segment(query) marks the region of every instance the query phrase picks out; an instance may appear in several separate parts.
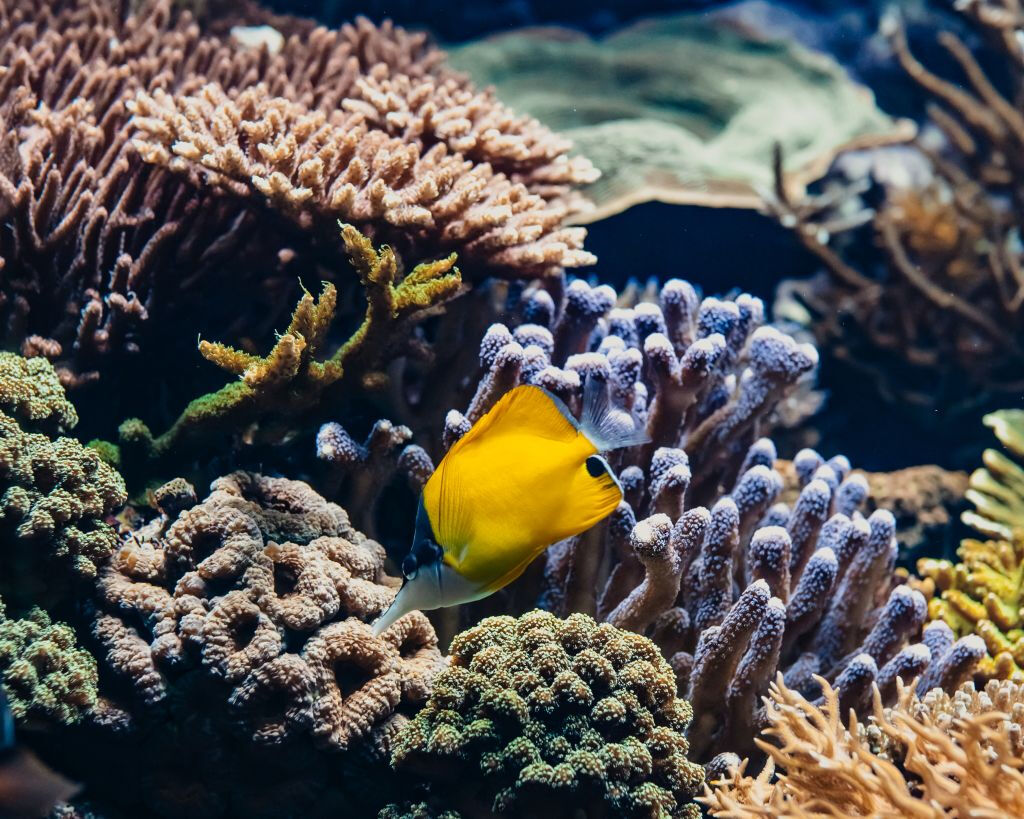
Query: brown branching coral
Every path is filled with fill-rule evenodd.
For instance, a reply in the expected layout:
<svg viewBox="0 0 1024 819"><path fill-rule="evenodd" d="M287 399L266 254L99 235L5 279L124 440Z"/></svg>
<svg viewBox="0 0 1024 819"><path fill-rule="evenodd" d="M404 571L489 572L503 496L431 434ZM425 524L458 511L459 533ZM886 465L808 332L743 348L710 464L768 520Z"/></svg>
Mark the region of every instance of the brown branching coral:
<svg viewBox="0 0 1024 819"><path fill-rule="evenodd" d="M255 744L273 745L310 735L320 747L343 751L383 730L400 709L424 701L441 661L434 632L422 614L413 613L377 639L368 625L393 599L395 583L383 573L384 549L352 528L344 511L313 492L305 483L236 472L214 482L211 493L203 502L162 517L127 536L98 581L101 609L93 629L110 667L131 685L135 698L149 708L166 702L181 672L191 670L220 685L232 717Z"/></svg>
<svg viewBox="0 0 1024 819"><path fill-rule="evenodd" d="M792 201L780 183L768 209L820 259L827 271L826 277L793 285L797 298L811 308L816 334L852 365L871 369L888 392L922 403L963 403L980 387L995 392L1020 392L1024 350L1024 254L1019 237L1024 209L1024 123L1019 115L1024 97L1024 72L1017 42L1024 25L1014 0L982 0L957 6L982 33L1004 66L1009 81L1003 94L986 75L964 42L951 32L937 35L962 75L951 80L936 75L911 54L902 27L891 19L888 32L899 63L931 100L928 110L931 126L943 136L942 149L923 138L917 147L926 158L932 180L909 187L879 173L886 196L876 209L860 205L856 200L872 180L856 179L850 186L842 183L801 201ZM866 230L883 253L873 268L856 259L856 237ZM935 373L943 380L936 396Z"/></svg>
<svg viewBox="0 0 1024 819"><path fill-rule="evenodd" d="M381 376L379 369L406 341L408 328L457 293L462 283L453 255L439 261L420 264L403 277L397 257L389 246L378 250L351 225L343 225L341 235L366 293L367 304L362 321L347 341L327 357L327 334L336 311L337 291L333 284L325 283L318 300L306 291L294 312L290 323L267 356L261 357L218 343L200 341L199 350L206 359L240 378L217 391L193 400L166 432L155 438L141 421L132 418L121 425L120 434L126 457L161 459L172 453L179 458L186 449L218 433L236 432L255 421L273 415L294 416L316 405L324 391L348 374L350 380L361 376L365 384Z"/></svg>
<svg viewBox="0 0 1024 819"><path fill-rule="evenodd" d="M824 683L825 702L818 707L778 680L773 686L766 707L769 724L758 744L770 760L758 777L746 776L746 764L720 764L729 771L710 783L702 800L718 819L745 819L749 817L780 817L784 819L863 816L876 818L972 816L1017 816L1024 812L1024 768L1019 752L1019 718L1003 708L1005 701L954 711L922 705L909 687L902 690L897 706L884 710L877 699L870 724L860 724L852 714L845 725L838 691ZM871 737L885 738L891 758L873 752Z"/></svg>
<svg viewBox="0 0 1024 819"><path fill-rule="evenodd" d="M362 20L336 31L308 26L290 33L276 54L204 33L188 14L164 0L135 4L68 0L39 7L23 0L5 0L0 6L0 115L4 136L0 173L0 259L3 265L2 316L6 343L57 362L65 385L95 379L111 357L136 354L175 317L189 314L212 288L236 293L246 284L275 311L289 282L280 274L286 261L308 251L309 259L338 258L323 237L299 236L267 209L202 182L197 186L141 158L132 138L141 136L128 104L160 94L183 100L208 84L268 111L270 126L282 124L272 111L288 111L301 122L343 118L367 145L388 146L399 165L416 155L448 169L423 188L441 185L432 200L443 227L475 225L475 233L415 231L400 220L387 238L418 257L449 252L475 240L477 249L465 263L514 274L519 262L538 272L547 264L580 264L593 260L580 250L581 230L565 231L556 223L574 207L573 186L594 177L588 162L567 159L568 144L532 119L517 116L444 64L444 55L422 35ZM351 181L383 171L370 159L352 156ZM364 229L388 228L383 209L358 210ZM459 214L460 207L487 201L486 213ZM301 173L307 179L326 153ZM501 243L505 255L485 252ZM322 223L329 236L334 222Z"/></svg>

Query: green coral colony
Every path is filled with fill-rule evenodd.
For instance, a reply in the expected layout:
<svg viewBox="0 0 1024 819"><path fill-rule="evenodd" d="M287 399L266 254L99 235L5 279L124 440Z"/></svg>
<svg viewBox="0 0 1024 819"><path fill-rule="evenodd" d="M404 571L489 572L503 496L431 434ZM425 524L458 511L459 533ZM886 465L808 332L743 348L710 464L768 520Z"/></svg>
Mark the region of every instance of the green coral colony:
<svg viewBox="0 0 1024 819"><path fill-rule="evenodd" d="M380 816L384 818L801 816L913 816L1024 815L1024 409L996 409L1018 392L1024 321L1024 144L1021 10L1009 0L957 4L957 24L999 36L980 63L955 32L940 38L968 79L970 94L918 63L898 20L883 21L897 63L928 96L932 136L905 145L917 129L887 117L835 61L715 18L663 17L604 40L541 27L457 48L455 63L496 78L499 90L478 88L423 34L360 17L336 29L248 4L0 0L0 690L0 815L73 819ZM459 565L454 546L437 544L425 494L448 491L453 450L514 389L543 388L562 412L626 446L584 465L617 493L609 515L461 605L409 614L373 629L407 578ZM827 268L814 279L781 284L775 314L761 298L701 278L606 284L583 240L633 204L654 200L761 208ZM955 404L964 419L963 371L983 394L972 407L1002 446L981 451L972 421L957 441L982 465L969 476L940 469L866 475L842 455L821 456L847 409L814 387L818 370L834 366L854 385L861 420ZM773 106L801 89L857 103L834 133L801 122L730 150L742 123L767 107L736 96L743 67L755 68ZM81 784L69 803L7 775L12 764L52 785L56 772ZM503 89L524 109L573 130L601 171L543 122L505 107ZM524 54L555 75L539 98ZM669 71L654 55L681 62L673 94L658 94ZM768 144L802 147L798 167L776 147L774 191ZM636 106L619 73L631 64L644 97ZM537 490L501 484L502 493L525 506ZM992 84L980 68L1004 56L1010 67ZM574 86L568 63L605 67ZM714 120L714 137L695 138L700 110ZM922 399L922 371L945 386ZM694 40L708 64L683 64ZM653 272L638 249L635 274Z"/></svg>

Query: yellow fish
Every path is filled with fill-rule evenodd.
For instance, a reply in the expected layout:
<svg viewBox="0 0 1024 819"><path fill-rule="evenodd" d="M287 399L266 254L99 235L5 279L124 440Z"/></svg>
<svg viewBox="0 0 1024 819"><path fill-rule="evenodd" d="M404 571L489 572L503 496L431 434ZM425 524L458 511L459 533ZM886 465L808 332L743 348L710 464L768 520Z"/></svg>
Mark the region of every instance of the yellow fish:
<svg viewBox="0 0 1024 819"><path fill-rule="evenodd" d="M605 385L592 378L587 380L582 420L578 422L558 398L538 386L524 385L509 391L450 449L422 490L411 551L403 562L404 583L392 604L374 624L374 634L379 634L407 612L451 606L484 598L516 579L550 544L583 532L610 514L622 500L622 489L601 453L647 440L642 430L623 428L621 411L618 420L608 408Z"/></svg>

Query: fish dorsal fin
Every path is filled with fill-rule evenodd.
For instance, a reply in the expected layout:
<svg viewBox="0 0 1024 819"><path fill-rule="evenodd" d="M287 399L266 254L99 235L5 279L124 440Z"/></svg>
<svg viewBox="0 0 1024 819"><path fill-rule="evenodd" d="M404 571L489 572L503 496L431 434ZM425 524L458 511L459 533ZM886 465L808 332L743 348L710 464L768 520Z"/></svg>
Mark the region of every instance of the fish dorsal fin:
<svg viewBox="0 0 1024 819"><path fill-rule="evenodd" d="M584 387L582 419L579 423L580 430L593 444L598 451L605 452L647 443L650 439L645 429L641 426L637 426L632 416L624 411L615 409L610 405L606 383L592 376L587 378Z"/></svg>

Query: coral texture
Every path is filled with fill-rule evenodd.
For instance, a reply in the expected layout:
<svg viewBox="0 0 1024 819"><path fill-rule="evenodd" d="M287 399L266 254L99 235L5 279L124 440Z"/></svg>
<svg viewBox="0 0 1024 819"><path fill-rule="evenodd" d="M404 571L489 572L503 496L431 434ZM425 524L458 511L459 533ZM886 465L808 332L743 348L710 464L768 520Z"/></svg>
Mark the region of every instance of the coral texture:
<svg viewBox="0 0 1024 819"><path fill-rule="evenodd" d="M346 513L301 482L237 472L215 481L206 500L127 534L121 547L100 575L98 586L101 608L93 626L108 665L132 686L134 698L147 707L166 702L181 671L192 669L221 684L230 714L255 744L274 745L296 737L311 736L320 747L342 751L389 729L387 723L400 709L424 701L440 661L435 635L423 614L411 613L378 639L366 625L390 603L396 585L383 574L383 549L350 527Z"/></svg>
<svg viewBox="0 0 1024 819"><path fill-rule="evenodd" d="M615 291L576 280L559 292L543 286L526 292L510 310L522 323L492 325L480 344L481 377L465 412L449 411L440 444L448 447L507 390L523 382L545 386L578 413L585 380L598 379L606 390L614 422L646 428L652 442L612 454L626 497L610 518L579 537L551 546L542 562L504 592L463 611L462 618L496 610L514 611L537 601L561 616L580 611L652 638L675 668L680 689L695 705L689 736L694 759L705 760L721 750L749 749L762 695L778 670L784 670L790 685L817 697L816 673L842 686L844 707L867 708L872 681L880 683L886 703L894 696L897 678L908 680L928 669L939 686L956 687L983 653L976 639L925 646L916 641L926 616L926 601L893 573L897 552L894 515L882 509L862 515L869 485L841 455L827 461L812 449L800 452L788 468L795 477L790 504L780 502L785 480L775 469L776 449L768 438L777 405L799 387L816 362L815 350L762 323L761 301L744 294L732 300L701 299L688 283L671 279L659 290L657 303L639 300L630 308L614 307ZM410 444L392 461L416 489L431 472L425 449Z"/></svg>
<svg viewBox="0 0 1024 819"><path fill-rule="evenodd" d="M990 80L965 42L953 32L941 31L937 38L959 70L949 81L931 71L910 53L903 29L893 16L886 22L890 43L903 69L927 96L932 140L921 139L916 163L903 152L874 160L851 154L842 175L820 195L794 200L779 183L770 209L825 266L827 275L793 286L798 299L811 308L816 336L857 369L873 371L886 393L918 404L952 406L977 399L979 389L1018 395L1024 358L1024 251L1019 240L1024 210L1024 130L1019 114L1024 98L1024 72L1017 43L1024 25L1015 0L981 0L956 6L988 43L999 80ZM873 186L885 192L880 205L868 205L861 195ZM865 261L858 248L881 246L881 258Z"/></svg>
<svg viewBox="0 0 1024 819"><path fill-rule="evenodd" d="M683 733L693 713L687 703L676 698L674 674L650 641L578 613L564 620L536 610L517 619L508 616L489 618L455 638L451 647L451 666L436 679L434 692L421 712L402 729L395 743L393 762L401 770L426 775L436 799L472 816L489 811L506 816L598 816L699 816L699 810L689 800L703 782L703 770L686 759L687 743Z"/></svg>
<svg viewBox="0 0 1024 819"><path fill-rule="evenodd" d="M936 818L973 815L1016 816L1024 812L1024 776L1019 748L1019 692L980 698L968 685L952 698L961 705L952 709L937 703L921 703L910 688L902 689L897 706L884 710L877 701L871 722L863 726L853 716L845 726L838 692L825 684L825 702L819 708L779 681L773 685L767 711L769 725L757 745L769 755L769 762L757 777L745 775L746 764L734 759L715 762L727 771L707 788L702 800L719 819L770 817L810 819L857 816ZM874 754L872 744L882 738L889 745L887 754Z"/></svg>
<svg viewBox="0 0 1024 819"><path fill-rule="evenodd" d="M919 587L929 598L929 613L932 618L947 623L957 635L978 634L985 642L988 653L977 670L980 680L989 678L1024 680L1024 508L1024 469L1010 457L991 448L984 452L984 466L971 474L967 496L977 510L963 513L963 520L993 538L989 540L964 539L957 552L960 562L924 558L918 562L918 572L923 579ZM994 429L1000 441L1017 457L1024 456L1024 411L1010 410L987 415L984 422Z"/></svg>
<svg viewBox="0 0 1024 819"><path fill-rule="evenodd" d="M115 548L117 537L105 518L125 501L125 485L119 474L100 459L99 454L69 437L50 438L46 433L27 431L36 427L63 429L78 421L73 407L67 402L51 365L44 360L26 360L12 354L2 354L0 361L0 523L6 541L0 553L0 584L7 594L31 598L39 584L50 585L49 565L54 562L69 568L72 574L84 578L95 577L97 565Z"/></svg>
<svg viewBox="0 0 1024 819"><path fill-rule="evenodd" d="M295 283L287 262L332 253L329 241L309 256L319 237L299 235L260 203L278 200L233 195L239 190L189 182L158 164L144 163L134 139L156 139L142 154L159 159L154 118L133 119L133 105L151 99L182 102L208 85L231 97L250 101L225 104L225 112L251 103L269 114L267 137L282 136L281 144L263 143L262 161L279 173L295 170L301 187L328 167L368 194L373 205L351 213L365 229L421 259L477 243L472 262L495 272L542 272L546 265L587 263L593 258L579 249L584 233L557 224L577 205L571 188L595 175L587 161L567 158L569 143L528 117L519 117L445 65L444 55L422 35L362 20L337 30L306 27L291 33L275 52L204 33L189 14L167 0L137 3L65 0L40 6L24 0L5 0L0 6L0 121L4 133L0 164L0 219L10 227L1 234L3 338L7 344L56 361L64 384L79 385L145 348L179 318L215 308L201 298L213 288L237 299L241 293L280 315L280 293ZM318 146L300 167L288 168L287 151L303 128L282 134L281 110L305 124L341 116L348 125L347 134L368 146L390 146L392 161L379 166L372 155L328 156L331 146ZM404 187L416 163L444 168L421 181L418 201L431 201L441 223L432 231L387 217L393 210L385 179ZM228 138L230 121L222 117L212 133ZM225 262L231 262L231 281L225 281ZM473 225L471 234L448 229Z"/></svg>
<svg viewBox="0 0 1024 819"><path fill-rule="evenodd" d="M67 624L53 623L45 612L37 608L31 609L22 620L8 617L0 599L0 682L16 721L40 720L67 725L78 721L96 704L97 666L93 656L78 646L74 632Z"/></svg>

